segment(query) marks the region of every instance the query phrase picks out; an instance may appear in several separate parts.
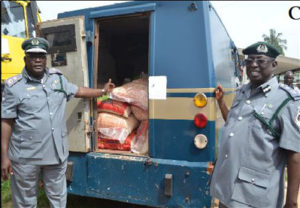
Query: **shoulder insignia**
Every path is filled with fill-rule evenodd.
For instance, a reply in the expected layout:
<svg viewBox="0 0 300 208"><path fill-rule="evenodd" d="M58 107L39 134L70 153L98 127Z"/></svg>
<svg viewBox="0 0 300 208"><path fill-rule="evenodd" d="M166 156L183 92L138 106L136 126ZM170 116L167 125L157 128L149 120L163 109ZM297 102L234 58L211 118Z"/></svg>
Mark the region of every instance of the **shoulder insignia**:
<svg viewBox="0 0 300 208"><path fill-rule="evenodd" d="M62 74L60 75L64 74L59 70L55 68L50 68L49 70L49 74Z"/></svg>
<svg viewBox="0 0 300 208"><path fill-rule="evenodd" d="M300 94L297 90L293 89L287 85L281 83L280 82L279 87L288 93L293 99L294 100L300 100Z"/></svg>
<svg viewBox="0 0 300 208"><path fill-rule="evenodd" d="M10 87L12 86L22 79L22 74L17 74L19 75L16 75L6 80L5 82L9 88Z"/></svg>

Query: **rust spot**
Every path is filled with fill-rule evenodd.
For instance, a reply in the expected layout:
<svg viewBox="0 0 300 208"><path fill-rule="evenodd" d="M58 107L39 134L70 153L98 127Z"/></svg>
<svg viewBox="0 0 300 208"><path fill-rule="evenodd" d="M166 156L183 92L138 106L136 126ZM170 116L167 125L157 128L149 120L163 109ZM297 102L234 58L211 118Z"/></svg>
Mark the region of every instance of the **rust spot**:
<svg viewBox="0 0 300 208"><path fill-rule="evenodd" d="M209 162L207 169L207 174L211 175L213 171L214 166L212 162Z"/></svg>
<svg viewBox="0 0 300 208"><path fill-rule="evenodd" d="M185 197L185 201L188 205L190 202L190 197L188 196Z"/></svg>
<svg viewBox="0 0 300 208"><path fill-rule="evenodd" d="M153 163L151 158L147 158L147 159L144 164L145 165L151 166L152 164Z"/></svg>

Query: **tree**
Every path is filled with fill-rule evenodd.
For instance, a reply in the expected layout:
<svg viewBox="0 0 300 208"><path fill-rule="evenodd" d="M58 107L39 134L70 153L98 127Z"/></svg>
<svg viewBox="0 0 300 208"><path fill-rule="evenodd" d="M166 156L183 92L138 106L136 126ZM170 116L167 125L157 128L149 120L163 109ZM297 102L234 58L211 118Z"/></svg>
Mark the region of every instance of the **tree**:
<svg viewBox="0 0 300 208"><path fill-rule="evenodd" d="M277 30L273 29L268 30L270 31L269 36L265 34L262 35L264 41L274 46L283 56L285 55L284 50L288 49L287 48L286 43L287 45L287 40L285 39L281 39L282 33L276 33L276 31Z"/></svg>

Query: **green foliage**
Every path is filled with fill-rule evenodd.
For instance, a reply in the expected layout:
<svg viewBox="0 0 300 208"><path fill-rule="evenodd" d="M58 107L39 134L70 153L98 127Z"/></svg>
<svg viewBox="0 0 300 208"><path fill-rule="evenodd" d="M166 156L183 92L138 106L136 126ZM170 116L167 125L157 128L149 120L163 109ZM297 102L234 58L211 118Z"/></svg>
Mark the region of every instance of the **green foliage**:
<svg viewBox="0 0 300 208"><path fill-rule="evenodd" d="M39 187L38 192L38 198L37 207L42 208L48 208L50 207L48 198L47 197L43 188Z"/></svg>
<svg viewBox="0 0 300 208"><path fill-rule="evenodd" d="M286 43L287 45L287 40L285 39L281 39L282 33L277 33L275 29L270 29L269 32L270 32L269 35L263 34L262 36L264 40L264 41L274 46L280 53L280 54L284 56L285 55L284 50L288 49L287 48Z"/></svg>
<svg viewBox="0 0 300 208"><path fill-rule="evenodd" d="M1 179L1 204L3 208L3 204L4 204L11 200L11 192L10 187L10 183L9 179L8 181L2 181Z"/></svg>

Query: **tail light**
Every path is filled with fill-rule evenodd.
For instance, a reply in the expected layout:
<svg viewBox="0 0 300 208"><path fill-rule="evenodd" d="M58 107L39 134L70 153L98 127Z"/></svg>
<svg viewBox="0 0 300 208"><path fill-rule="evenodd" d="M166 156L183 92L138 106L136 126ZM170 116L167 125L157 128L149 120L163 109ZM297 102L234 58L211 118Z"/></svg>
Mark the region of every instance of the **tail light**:
<svg viewBox="0 0 300 208"><path fill-rule="evenodd" d="M195 126L199 128L203 128L207 125L208 119L206 115L202 113L197 113L194 118L194 122ZM195 148L201 149L205 148L207 145L208 141L207 137L203 134L199 134L195 136L194 141L194 145L197 147ZM199 108L202 108L207 105L207 100L208 100L205 94L203 93L197 93L194 97L194 105Z"/></svg>
<svg viewBox="0 0 300 208"><path fill-rule="evenodd" d="M196 127L200 128L204 128L207 124L208 121L207 116L202 113L199 113L195 115L194 119L194 123Z"/></svg>
<svg viewBox="0 0 300 208"><path fill-rule="evenodd" d="M202 108L203 107L207 104L207 98L205 94L203 93L197 93L194 97L194 102L195 106Z"/></svg>

